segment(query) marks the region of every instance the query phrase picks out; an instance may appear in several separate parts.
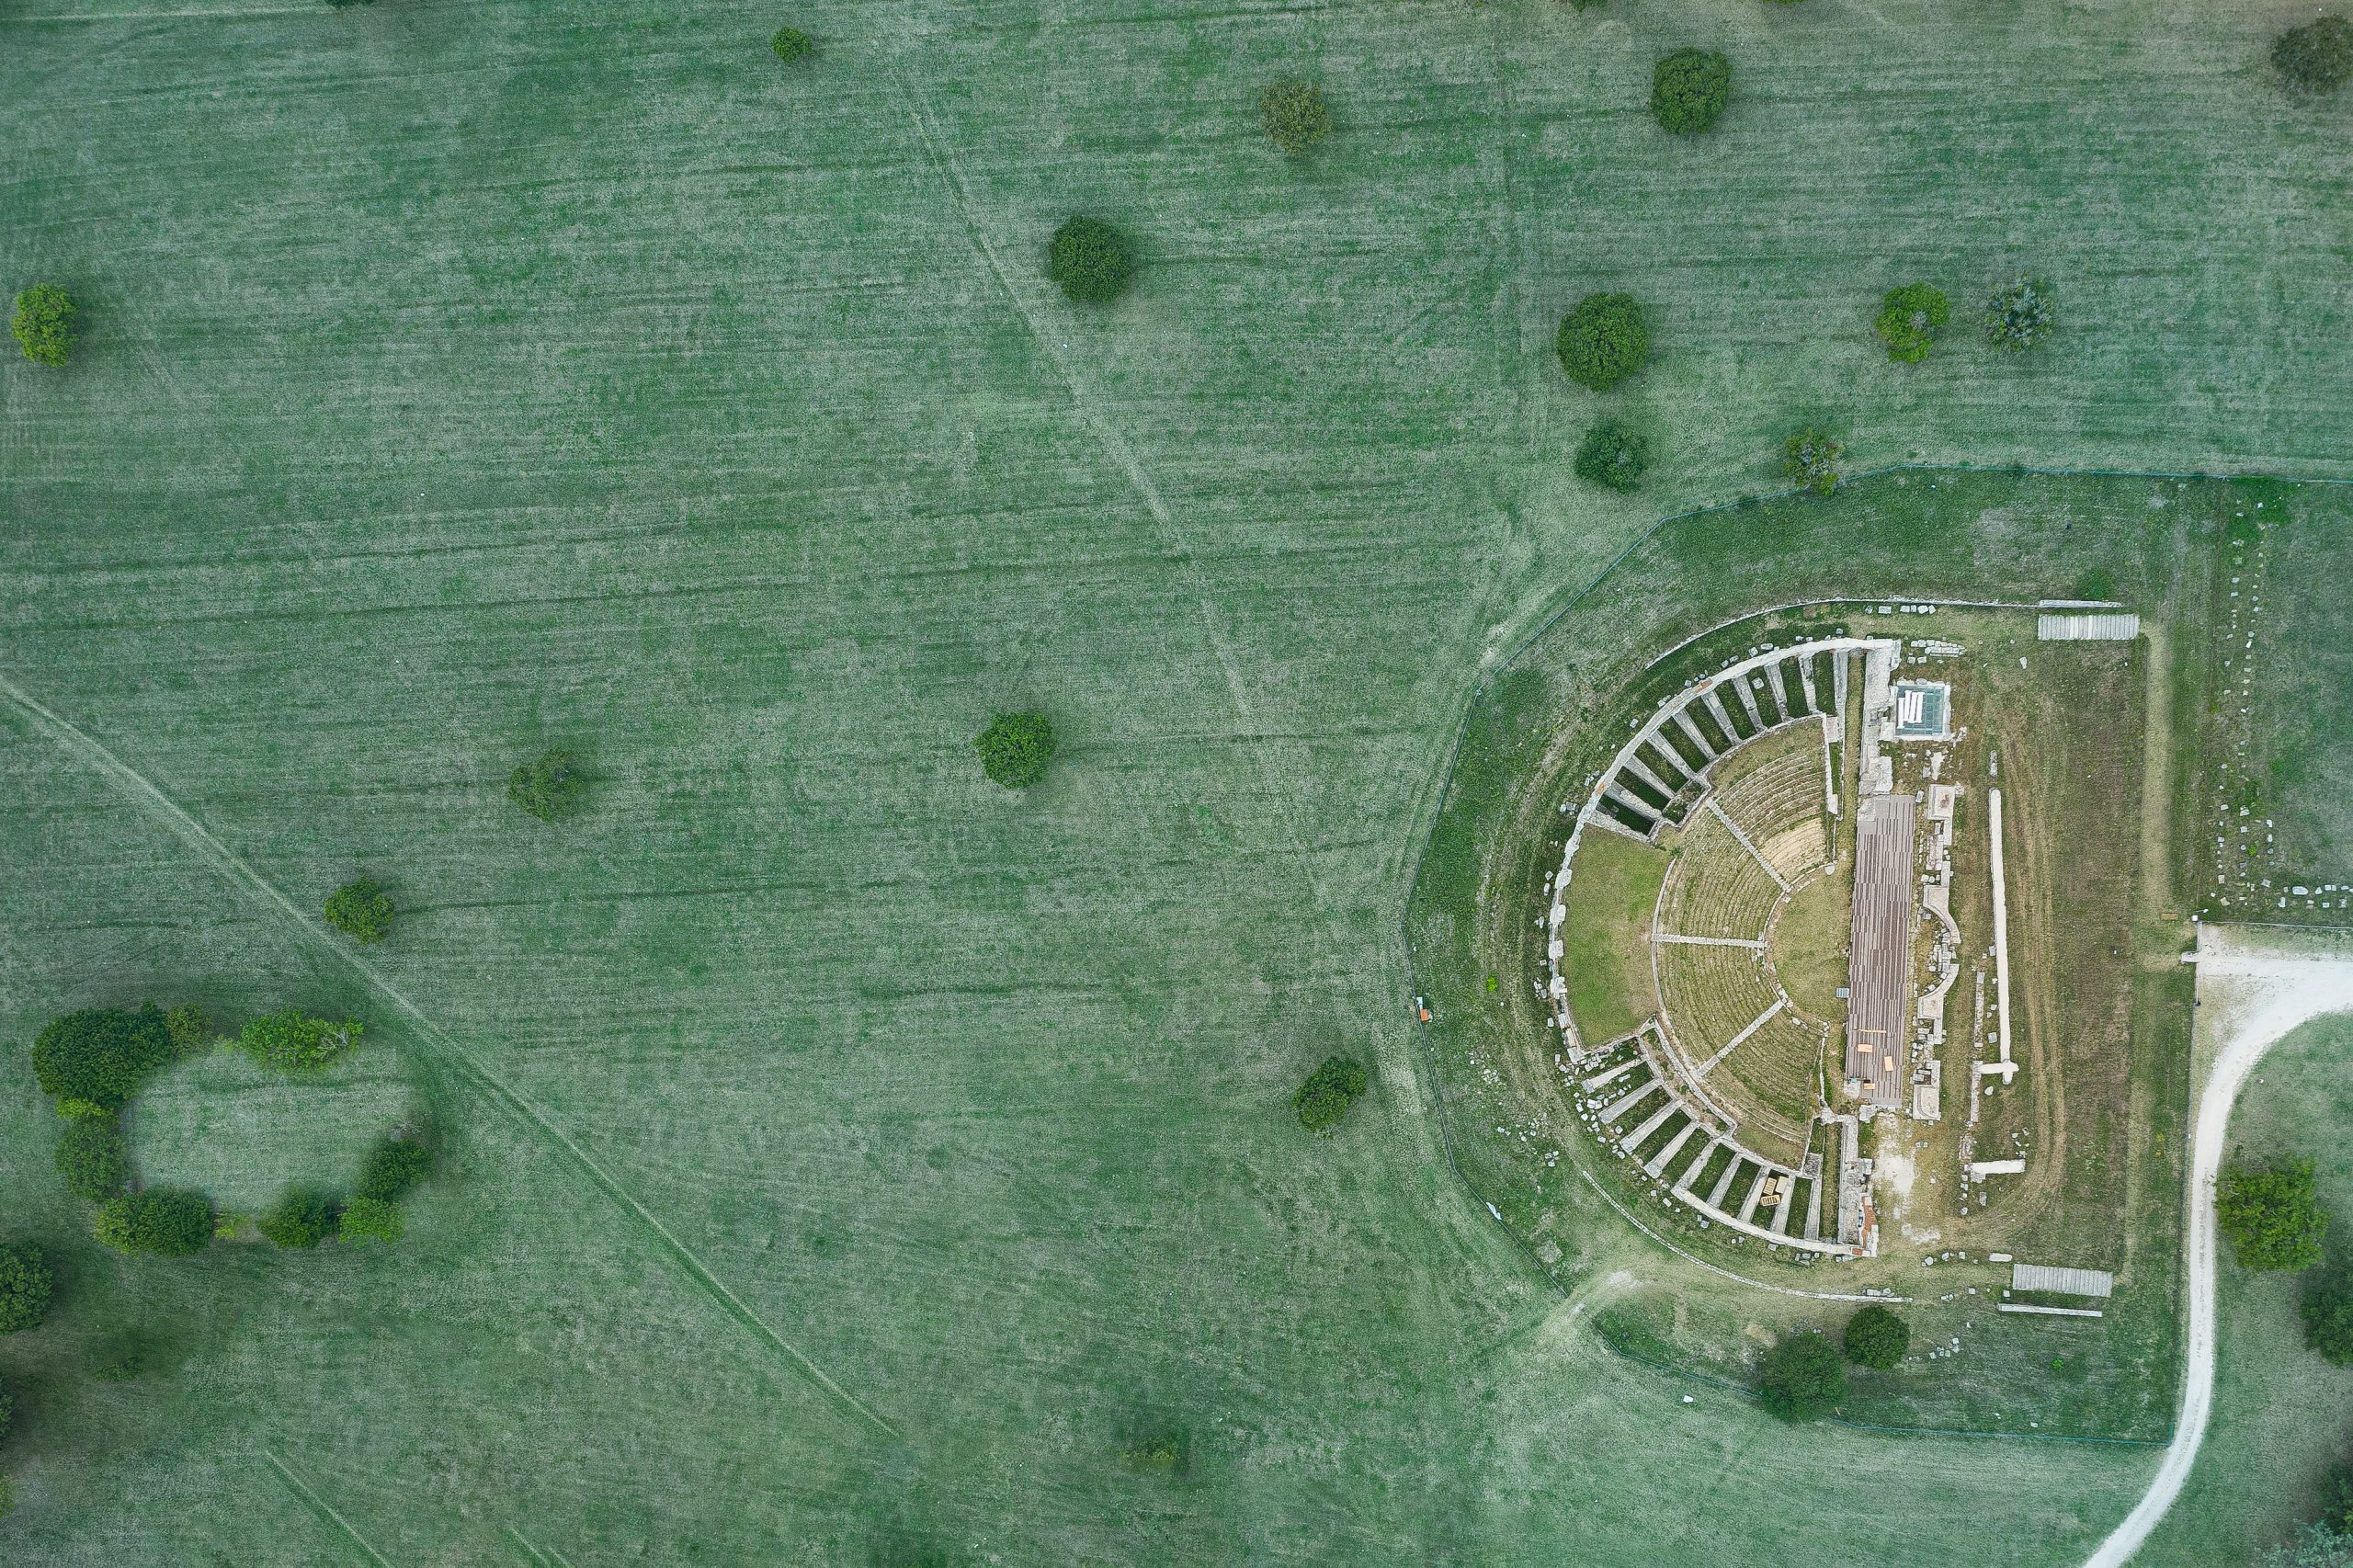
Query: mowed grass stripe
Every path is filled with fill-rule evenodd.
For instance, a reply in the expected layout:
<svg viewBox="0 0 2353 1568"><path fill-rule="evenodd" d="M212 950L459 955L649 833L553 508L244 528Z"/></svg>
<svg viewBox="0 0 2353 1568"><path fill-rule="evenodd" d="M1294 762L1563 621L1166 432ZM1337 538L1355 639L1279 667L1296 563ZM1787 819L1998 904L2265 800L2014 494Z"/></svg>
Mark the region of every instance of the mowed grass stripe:
<svg viewBox="0 0 2353 1568"><path fill-rule="evenodd" d="M368 962L327 935L277 888L128 764L6 677L0 674L0 696L4 696L51 739L79 757L172 831L225 878L244 888L279 914L304 946L340 963L407 1017L421 1040L438 1048L447 1066L550 1140L595 1186L638 1221L685 1271L743 1325L785 1358L797 1370L859 1417L896 1439L898 1428L849 1393L755 1312L622 1185L519 1092L511 1087L438 1025Z"/></svg>

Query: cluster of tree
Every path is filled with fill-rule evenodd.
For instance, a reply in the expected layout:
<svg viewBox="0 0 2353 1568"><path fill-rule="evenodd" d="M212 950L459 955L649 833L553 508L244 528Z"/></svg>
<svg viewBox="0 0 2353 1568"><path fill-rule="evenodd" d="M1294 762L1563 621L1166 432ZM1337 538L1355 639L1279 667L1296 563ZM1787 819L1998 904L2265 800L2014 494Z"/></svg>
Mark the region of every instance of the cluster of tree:
<svg viewBox="0 0 2353 1568"><path fill-rule="evenodd" d="M544 823L552 823L574 813L585 797L586 782L574 752L556 747L517 766L510 776L507 792L510 800L530 815Z"/></svg>
<svg viewBox="0 0 2353 1568"><path fill-rule="evenodd" d="M16 296L11 329L26 358L35 363L57 369L66 364L74 340L72 323L77 308L64 289L51 283L35 283Z"/></svg>
<svg viewBox="0 0 2353 1568"><path fill-rule="evenodd" d="M790 26L779 27L770 40L772 51L779 60L789 64L807 60L815 51L815 41L809 33Z"/></svg>
<svg viewBox="0 0 2353 1568"><path fill-rule="evenodd" d="M291 1074L307 1074L323 1071L354 1049L364 1029L358 1022L313 1017L298 1008L258 1017L244 1025L235 1043L256 1065Z"/></svg>
<svg viewBox="0 0 2353 1568"><path fill-rule="evenodd" d="M1873 325L1893 361L1911 363L1927 358L1936 330L1947 324L1950 304L1945 293L1924 281L1892 290L1886 295Z"/></svg>
<svg viewBox="0 0 2353 1568"><path fill-rule="evenodd" d="M209 1247L216 1233L213 1204L206 1194L189 1189L150 1187L109 1198L99 1207L94 1229L98 1242L123 1253L173 1257L191 1256Z"/></svg>
<svg viewBox="0 0 2353 1568"><path fill-rule="evenodd" d="M1186 1463L1188 1449L1187 1435L1178 1431L1164 1431L1144 1435L1122 1446L1120 1456L1128 1467L1143 1473L1172 1474L1181 1471Z"/></svg>
<svg viewBox="0 0 2353 1568"><path fill-rule="evenodd" d="M1809 426L1792 433L1784 442L1783 475L1800 487L1819 494L1832 494L1841 481L1841 467L1845 450L1844 446L1818 426Z"/></svg>
<svg viewBox="0 0 2353 1568"><path fill-rule="evenodd" d="M2319 1201L2313 1161L2280 1157L2262 1165L2234 1161L2219 1180L2216 1198L2218 1225L2241 1267L2257 1271L2300 1271L2320 1261L2330 1218Z"/></svg>
<svg viewBox="0 0 2353 1568"><path fill-rule="evenodd" d="M1586 428L1574 457L1573 470L1579 478L1624 494L1637 489L1649 465L1648 441L1642 434L1614 420L1602 420Z"/></svg>
<svg viewBox="0 0 2353 1568"><path fill-rule="evenodd" d="M1785 1335L1758 1359L1757 1392L1768 1413L1791 1423L1815 1419L1832 1413L1847 1397L1849 1386L1847 1362L1874 1370L1890 1370L1902 1361L1911 1343L1908 1324L1889 1307L1874 1304L1860 1308L1846 1324L1840 1347L1835 1349L1825 1335L1809 1329Z"/></svg>
<svg viewBox="0 0 2353 1568"><path fill-rule="evenodd" d="M49 1312L55 1278L40 1248L31 1243L0 1244L0 1334L20 1332L39 1326Z"/></svg>
<svg viewBox="0 0 2353 1568"><path fill-rule="evenodd" d="M1301 1125L1312 1131L1323 1131L1338 1123L1368 1088L1369 1077L1363 1065L1350 1057L1333 1055L1314 1069L1293 1096L1294 1109Z"/></svg>
<svg viewBox="0 0 2353 1568"><path fill-rule="evenodd" d="M1073 302L1101 304L1117 300L1131 283L1136 266L1132 246L1125 235L1107 222L1084 215L1069 218L1054 233L1049 244L1048 275Z"/></svg>
<svg viewBox="0 0 2353 1568"><path fill-rule="evenodd" d="M1329 135L1332 126L1331 113L1318 87L1303 80L1277 82L1264 88L1260 100L1261 122L1269 140L1287 155L1299 156Z"/></svg>
<svg viewBox="0 0 2353 1568"><path fill-rule="evenodd" d="M327 899L324 914L328 926L364 945L381 942L390 935L394 911L392 901L378 882L363 877L337 888Z"/></svg>
<svg viewBox="0 0 2353 1568"><path fill-rule="evenodd" d="M2327 1524L2309 1523L2302 1527L2292 1542L2269 1548L2257 1562L2257 1568L2353 1568L2353 1528Z"/></svg>
<svg viewBox="0 0 2353 1568"><path fill-rule="evenodd" d="M1042 712L998 713L973 743L985 777L1006 790L1023 790L1042 780L1056 746L1050 721Z"/></svg>

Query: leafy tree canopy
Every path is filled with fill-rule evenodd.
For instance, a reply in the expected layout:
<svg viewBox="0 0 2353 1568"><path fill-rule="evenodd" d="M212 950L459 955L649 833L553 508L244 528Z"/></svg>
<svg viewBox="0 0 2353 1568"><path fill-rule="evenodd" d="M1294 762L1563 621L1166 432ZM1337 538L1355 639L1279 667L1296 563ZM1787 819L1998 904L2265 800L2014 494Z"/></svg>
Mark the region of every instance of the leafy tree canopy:
<svg viewBox="0 0 2353 1568"><path fill-rule="evenodd" d="M176 1053L182 1056L199 1054L211 1049L217 1039L210 1020L200 1006L193 1004L185 1004L167 1010L165 1015L166 1034Z"/></svg>
<svg viewBox="0 0 2353 1568"><path fill-rule="evenodd" d="M1809 426L1790 435L1784 443L1783 476L1802 487L1820 494L1830 494L1840 483L1844 446L1818 427Z"/></svg>
<svg viewBox="0 0 2353 1568"><path fill-rule="evenodd" d="M1899 1363L1908 1349L1910 1330L1903 1318L1887 1307L1874 1304L1862 1307L1849 1320L1843 1334L1846 1357L1852 1362L1874 1369L1890 1369Z"/></svg>
<svg viewBox="0 0 2353 1568"><path fill-rule="evenodd" d="M280 1248L300 1249L313 1247L336 1233L339 1205L335 1194L311 1187L290 1187L257 1221L257 1228L264 1236Z"/></svg>
<svg viewBox="0 0 2353 1568"><path fill-rule="evenodd" d="M74 338L72 322L77 309L65 290L50 283L35 283L17 295L11 330L27 358L46 367L63 367L68 360Z"/></svg>
<svg viewBox="0 0 2353 1568"><path fill-rule="evenodd" d="M1365 1092L1369 1084L1365 1067L1351 1058L1335 1055L1326 1059L1308 1077L1294 1096L1294 1107L1300 1123L1312 1131L1320 1131L1336 1124Z"/></svg>
<svg viewBox="0 0 2353 1568"><path fill-rule="evenodd" d="M1067 220L1053 235L1049 251L1049 276L1074 302L1106 303L1117 299L1130 285L1136 267L1131 247L1126 237L1106 222L1080 215Z"/></svg>
<svg viewBox="0 0 2353 1568"><path fill-rule="evenodd" d="M1778 1417L1791 1422L1815 1419L1829 1413L1846 1395L1847 1389L1846 1368L1836 1349L1820 1334L1808 1331L1786 1335L1762 1357L1758 1390L1768 1412Z"/></svg>
<svg viewBox="0 0 2353 1568"><path fill-rule="evenodd" d="M1282 81L1267 85L1262 93L1260 102L1262 122L1268 138L1285 153L1297 156L1329 135L1332 124L1330 112L1318 87L1305 81Z"/></svg>
<svg viewBox="0 0 2353 1568"><path fill-rule="evenodd" d="M779 28L770 40L772 49L779 59L788 63L802 61L813 53L815 47L814 41L811 35L796 28L786 26Z"/></svg>
<svg viewBox="0 0 2353 1568"><path fill-rule="evenodd" d="M392 902L379 884L369 879L362 878L343 885L328 897L324 908L324 920L333 928L365 945L382 941L390 933L394 913Z"/></svg>
<svg viewBox="0 0 2353 1568"><path fill-rule="evenodd" d="M404 1137L393 1136L381 1139L366 1154L354 1190L357 1197L396 1204L426 1178L431 1168L431 1152L422 1143Z"/></svg>
<svg viewBox="0 0 2353 1568"><path fill-rule="evenodd" d="M1637 489L1647 469L1649 460L1648 442L1643 435L1613 421L1601 421L1588 427L1575 452L1573 467L1577 477L1623 494Z"/></svg>
<svg viewBox="0 0 2353 1568"><path fill-rule="evenodd" d="M84 1100L112 1110L134 1096L154 1073L172 1060L175 1053L164 1014L151 1006L135 1013L115 1008L85 1008L53 1019L41 1029L31 1051L35 1075L44 1092L61 1098Z"/></svg>
<svg viewBox="0 0 2353 1568"><path fill-rule="evenodd" d="M585 784L574 752L556 747L518 766L509 777L508 796L517 805L540 821L552 823L575 812L585 797Z"/></svg>
<svg viewBox="0 0 2353 1568"><path fill-rule="evenodd" d="M2334 93L2353 78L2353 25L2343 17L2329 14L2279 34L2271 51L2271 62L2283 82L2294 91L2313 95Z"/></svg>
<svg viewBox="0 0 2353 1568"><path fill-rule="evenodd" d="M2299 1301L2306 1346L2336 1365L2353 1366L2353 1261L2340 1256L2326 1268L2306 1276ZM2353 1507L2349 1507L2345 1523L2353 1528ZM2353 1494L2348 1494L2348 1503L2353 1505Z"/></svg>
<svg viewBox="0 0 2353 1568"><path fill-rule="evenodd" d="M1989 301L1984 320L1989 340L2006 352L2019 353L2036 346L2049 334L2052 322L2052 311L2045 293L2031 279L2018 278L1995 290Z"/></svg>
<svg viewBox="0 0 2353 1568"><path fill-rule="evenodd" d="M172 1256L189 1256L203 1250L214 1238L211 1201L202 1193L184 1189L151 1188L109 1199L99 1210L95 1228L97 1239L106 1245L128 1253Z"/></svg>
<svg viewBox="0 0 2353 1568"><path fill-rule="evenodd" d="M1641 307L1631 295L1597 291L1585 297L1563 320L1556 336L1556 349L1564 370L1571 380L1597 392L1617 385L1640 369L1647 354L1647 333Z"/></svg>
<svg viewBox="0 0 2353 1568"><path fill-rule="evenodd" d="M54 1278L39 1247L29 1243L0 1244L0 1335L29 1329L40 1324L49 1310Z"/></svg>
<svg viewBox="0 0 2353 1568"><path fill-rule="evenodd" d="M1056 747L1050 722L1044 714L1033 711L997 715L974 743L985 777L1007 790L1027 789L1040 781Z"/></svg>
<svg viewBox="0 0 2353 1568"><path fill-rule="evenodd" d="M1121 1450L1121 1459L1130 1468L1147 1473L1172 1473L1181 1469L1185 1463L1187 1442L1182 1433L1159 1433L1143 1437L1124 1446Z"/></svg>
<svg viewBox="0 0 2353 1568"><path fill-rule="evenodd" d="M2307 1524L2301 1528L2294 1542L2269 1548L2258 1561L2258 1568L2353 1568L2353 1534L2325 1524Z"/></svg>
<svg viewBox="0 0 2353 1568"><path fill-rule="evenodd" d="M1927 357L1936 329L1945 325L1949 314L1949 301L1944 292L1927 283L1917 283L1889 290L1873 325L1893 361L1915 363Z"/></svg>
<svg viewBox="0 0 2353 1568"><path fill-rule="evenodd" d="M404 1233L404 1217L398 1204L370 1198L354 1197L346 1205L341 1213L338 1234L347 1242L374 1241L388 1244L398 1241Z"/></svg>
<svg viewBox="0 0 2353 1568"><path fill-rule="evenodd" d="M355 1048L363 1026L353 1020L339 1021L313 1017L297 1008L256 1017L246 1024L239 1036L238 1046L258 1065L284 1073L300 1074L321 1071Z"/></svg>
<svg viewBox="0 0 2353 1568"><path fill-rule="evenodd" d="M131 1166L126 1140L117 1120L111 1115L102 1119L76 1119L63 1126L54 1154L54 1165L69 1192L85 1199L100 1203L119 1194L130 1179Z"/></svg>
<svg viewBox="0 0 2353 1568"><path fill-rule="evenodd" d="M2312 1161L2284 1158L2264 1166L2235 1162L2222 1174L2217 1191L2217 1221L2241 1267L2256 1270L2300 1270L2319 1261L2329 1218L2319 1203Z"/></svg>
<svg viewBox="0 0 2353 1568"><path fill-rule="evenodd" d="M1672 133L1685 135L1704 131L1713 125L1728 105L1731 73L1729 58L1721 52L1694 49L1678 50L1662 58L1655 66L1651 108L1660 125Z"/></svg>

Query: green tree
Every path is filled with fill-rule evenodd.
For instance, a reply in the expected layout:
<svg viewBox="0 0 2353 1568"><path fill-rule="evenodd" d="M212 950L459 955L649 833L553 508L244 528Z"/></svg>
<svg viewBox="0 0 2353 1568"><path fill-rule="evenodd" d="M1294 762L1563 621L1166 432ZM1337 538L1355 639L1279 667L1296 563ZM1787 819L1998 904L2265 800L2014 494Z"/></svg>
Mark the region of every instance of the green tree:
<svg viewBox="0 0 2353 1568"><path fill-rule="evenodd" d="M1844 1333L1844 1348L1847 1359L1869 1369L1883 1370L1896 1367L1909 1348L1909 1329L1903 1318L1885 1306L1874 1304L1862 1307L1849 1319Z"/></svg>
<svg viewBox="0 0 2353 1568"><path fill-rule="evenodd" d="M1783 1420L1795 1422L1814 1419L1829 1413L1845 1398L1847 1389L1846 1368L1836 1349L1819 1333L1808 1331L1787 1335L1762 1357L1760 1364L1759 1393L1768 1413Z"/></svg>
<svg viewBox="0 0 2353 1568"><path fill-rule="evenodd" d="M0 1335L35 1328L48 1313L55 1278L39 1247L29 1243L0 1244Z"/></svg>
<svg viewBox="0 0 2353 1568"><path fill-rule="evenodd" d="M1655 66L1651 108L1660 125L1672 133L1685 135L1704 131L1715 123L1728 105L1731 73L1729 58L1720 52L1691 48L1677 51L1660 59Z"/></svg>
<svg viewBox="0 0 2353 1568"><path fill-rule="evenodd" d="M64 290L53 284L37 282L17 295L11 329L27 359L54 369L66 365L74 337L72 323L76 312L75 304Z"/></svg>
<svg viewBox="0 0 2353 1568"><path fill-rule="evenodd" d="M389 1244L398 1241L404 1233L404 1218L399 1204L370 1198L354 1197L345 1205L340 1217L339 1236L347 1242L372 1241Z"/></svg>
<svg viewBox="0 0 2353 1568"><path fill-rule="evenodd" d="M2294 92L2314 95L2333 94L2353 77L2353 25L2341 16L2327 14L2279 34L2269 55L2274 68L2285 85Z"/></svg>
<svg viewBox="0 0 2353 1568"><path fill-rule="evenodd" d="M190 1256L203 1250L214 1238L211 1201L202 1193L181 1189L150 1188L109 1199L98 1210L95 1229L99 1243L126 1253L172 1256Z"/></svg>
<svg viewBox="0 0 2353 1568"><path fill-rule="evenodd" d="M2305 1276L2300 1296L2300 1311L2306 1346L2334 1364L2353 1367L2353 1259L2338 1256L2326 1267ZM2348 1508L2345 1524L2353 1528L2353 1508Z"/></svg>
<svg viewBox="0 0 2353 1568"><path fill-rule="evenodd" d="M1267 134L1276 146L1288 155L1297 156L1327 137L1332 128L1331 114L1318 88L1309 82L1293 80L1275 83L1264 88L1260 100L1261 119Z"/></svg>
<svg viewBox="0 0 2353 1568"><path fill-rule="evenodd" d="M423 1143L397 1134L379 1141L364 1158L354 1190L357 1197L387 1203L397 1203L426 1178L431 1167L431 1153Z"/></svg>
<svg viewBox="0 0 2353 1568"><path fill-rule="evenodd" d="M2271 1547L2259 1560L2257 1568L2353 1568L2353 1534L2324 1524L2307 1524L2302 1527L2293 1543Z"/></svg>
<svg viewBox="0 0 2353 1568"><path fill-rule="evenodd" d="M393 903L376 881L364 878L344 884L329 896L324 907L324 919L330 926L364 945L381 942L390 933L394 913Z"/></svg>
<svg viewBox="0 0 2353 1568"><path fill-rule="evenodd" d="M1300 1124L1312 1131L1320 1131L1336 1124L1368 1088L1368 1076L1363 1065L1350 1058L1336 1055L1327 1058L1309 1076L1295 1094L1293 1104Z"/></svg>
<svg viewBox="0 0 2353 1568"><path fill-rule="evenodd" d="M985 777L1006 790L1029 789L1043 778L1056 744L1048 718L1040 712L998 713L974 743Z"/></svg>
<svg viewBox="0 0 2353 1568"><path fill-rule="evenodd" d="M1050 245L1048 274L1072 301L1105 304L1118 298L1130 285L1136 267L1131 246L1126 237L1110 224L1090 217L1075 216L1065 222L1054 233Z"/></svg>
<svg viewBox="0 0 2353 1568"><path fill-rule="evenodd" d="M1617 422L1605 420L1589 426L1575 451L1573 467L1577 477L1623 494L1637 489L1648 467L1648 441L1640 434Z"/></svg>
<svg viewBox="0 0 2353 1568"><path fill-rule="evenodd" d="M130 1178L131 1167L127 1143L117 1119L110 1114L103 1119L75 1119L63 1126L54 1153L54 1164L68 1190L77 1197L99 1203L119 1195Z"/></svg>
<svg viewBox="0 0 2353 1568"><path fill-rule="evenodd" d="M2303 1269L2319 1261L2329 1219L2318 1201L2313 1162L2301 1159L2279 1159L2261 1166L2234 1161L2219 1178L2216 1200L2218 1223L2241 1267L2253 1270L2289 1271Z"/></svg>
<svg viewBox="0 0 2353 1568"><path fill-rule="evenodd" d="M1949 301L1944 292L1927 283L1915 283L1888 291L1873 325L1893 361L1915 363L1927 357L1936 330L1949 320Z"/></svg>
<svg viewBox="0 0 2353 1568"><path fill-rule="evenodd" d="M13 1423L15 1407L13 1399L4 1386L0 1388L0 1437L5 1437ZM0 1517L4 1517L14 1509L13 1483L0 1483Z"/></svg>
<svg viewBox="0 0 2353 1568"><path fill-rule="evenodd" d="M779 60L787 63L793 63L805 60L814 52L815 43L811 35L796 28L786 26L779 28L770 40L773 51Z"/></svg>
<svg viewBox="0 0 2353 1568"><path fill-rule="evenodd" d="M307 1249L335 1234L340 1205L337 1195L316 1188L297 1186L286 1188L274 1205L260 1217L256 1227L267 1240L284 1249Z"/></svg>
<svg viewBox="0 0 2353 1568"><path fill-rule="evenodd" d="M2052 323L2052 311L2045 293L2032 280L2021 278L1995 289L1989 301L1984 321L1990 342L2006 352L2020 353L2038 345L2048 334Z"/></svg>
<svg viewBox="0 0 2353 1568"><path fill-rule="evenodd" d="M165 1030L175 1054L183 1057L200 1054L210 1050L218 1037L202 1007L193 1004L183 1004L167 1010L165 1015Z"/></svg>
<svg viewBox="0 0 2353 1568"><path fill-rule="evenodd" d="M174 1051L165 1016L150 1005L136 1013L112 1008L86 1008L54 1018L41 1028L30 1051L36 1077L44 1092L61 1099L80 1099L112 1110L134 1096L153 1074L173 1059Z"/></svg>
<svg viewBox="0 0 2353 1568"><path fill-rule="evenodd" d="M1624 381L1641 368L1647 354L1647 334L1641 306L1630 294L1596 292L1585 296L1563 318L1556 335L1556 350L1564 371L1572 381L1596 391L1606 390Z"/></svg>
<svg viewBox="0 0 2353 1568"><path fill-rule="evenodd" d="M1810 426L1791 434L1784 443L1783 476L1803 488L1825 495L1835 491L1841 480L1840 467L1845 447L1818 427Z"/></svg>
<svg viewBox="0 0 2353 1568"><path fill-rule="evenodd" d="M334 1020L310 1016L299 1009L289 1009L250 1020L242 1030L237 1044L256 1064L287 1074L306 1074L323 1070L356 1047L363 1027L354 1020Z"/></svg>
<svg viewBox="0 0 2353 1568"><path fill-rule="evenodd" d="M517 767L509 778L508 798L539 821L551 823L573 813L582 803L586 785L574 752L556 747Z"/></svg>

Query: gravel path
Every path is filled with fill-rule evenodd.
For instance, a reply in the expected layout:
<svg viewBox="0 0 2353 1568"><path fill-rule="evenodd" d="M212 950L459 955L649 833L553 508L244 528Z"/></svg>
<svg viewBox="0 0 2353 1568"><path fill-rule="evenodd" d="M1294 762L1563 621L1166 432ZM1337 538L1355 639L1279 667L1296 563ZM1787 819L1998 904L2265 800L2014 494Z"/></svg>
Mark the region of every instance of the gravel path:
<svg viewBox="0 0 2353 1568"><path fill-rule="evenodd" d="M2212 1067L2197 1106L2189 1180L2192 1193L2188 1244L2188 1341L2182 1402L2173 1441L2142 1500L2086 1562L2086 1568L2123 1568L2177 1500L2191 1471L2211 1413L2216 1344L2216 1232L2214 1186L2225 1151L2229 1115L2248 1075L2268 1048L2303 1023L2325 1014L2353 1011L2353 953L2292 937L2278 942L2211 926L2202 927L2198 960L2199 1037L2217 1043Z"/></svg>

